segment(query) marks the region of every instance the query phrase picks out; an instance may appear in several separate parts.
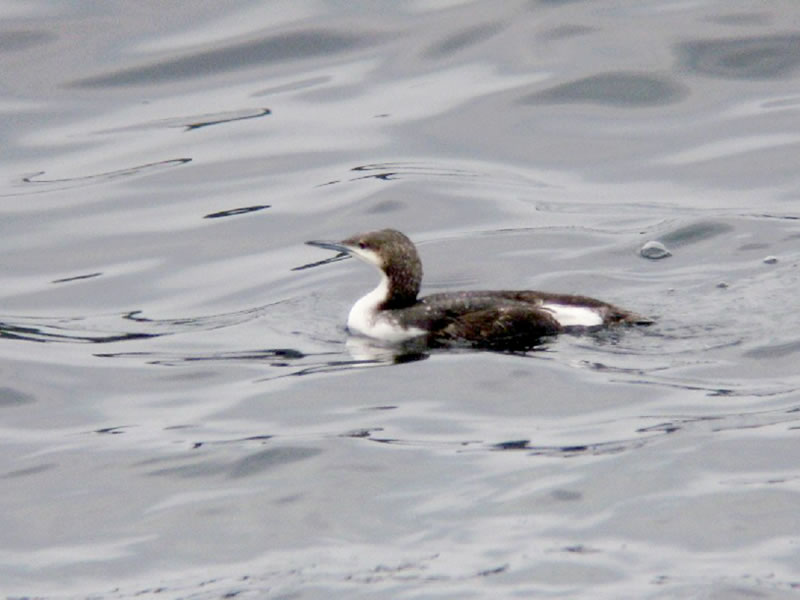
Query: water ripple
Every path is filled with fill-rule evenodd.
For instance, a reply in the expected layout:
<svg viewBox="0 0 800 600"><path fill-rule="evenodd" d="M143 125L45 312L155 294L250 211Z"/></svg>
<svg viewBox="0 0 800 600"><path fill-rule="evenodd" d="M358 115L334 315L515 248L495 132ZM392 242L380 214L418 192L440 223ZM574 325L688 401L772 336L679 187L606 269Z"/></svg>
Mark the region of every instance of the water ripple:
<svg viewBox="0 0 800 600"><path fill-rule="evenodd" d="M483 170L437 164L431 164L420 162L397 162L373 163L355 166L349 170L357 175L343 181L355 181L375 179L388 182L404 179L451 178L467 181L480 181L487 184L502 185L519 185L545 188L550 186L546 183L522 173ZM321 187L341 183L343 180L337 179L317 185Z"/></svg>
<svg viewBox="0 0 800 600"><path fill-rule="evenodd" d="M191 55L161 61L146 65L119 70L115 72L76 80L68 83L66 87L83 88L97 88L139 85L173 84L176 80L206 77L253 66L261 66L272 63L277 64L290 60L300 60L333 55L358 48L375 39L374 35L363 33L337 32L330 29L308 29L299 31L279 33L262 39L253 40L211 50L204 50Z"/></svg>
<svg viewBox="0 0 800 600"><path fill-rule="evenodd" d="M650 107L676 103L689 96L689 89L671 78L651 74L624 72L610 72L590 76L571 82L558 85L520 98L520 103L533 105L540 104L589 103L623 107Z"/></svg>
<svg viewBox="0 0 800 600"><path fill-rule="evenodd" d="M143 316L142 311L138 310L116 315L103 315L67 317L0 316L0 339L7 339L40 342L83 343L106 343L172 335L190 330L209 331L245 323L261 316L272 304L227 313L174 319L151 319Z"/></svg>
<svg viewBox="0 0 800 600"><path fill-rule="evenodd" d="M192 161L192 158L176 158L133 166L122 169L87 175L61 178L45 179L41 177L47 171L40 171L21 178L20 184L27 186L36 186L36 190L27 190L4 194L0 194L0 197L11 197L52 192L52 191L68 189L100 184L119 179L142 175L146 175L184 165Z"/></svg>
<svg viewBox="0 0 800 600"><path fill-rule="evenodd" d="M240 109L236 110L178 117L171 117L130 125L101 130L96 133L101 134L113 134L132 131L138 132L154 129L181 128L188 132L207 127L264 117L273 114L269 108L254 108L252 109Z"/></svg>
<svg viewBox="0 0 800 600"><path fill-rule="evenodd" d="M700 40L682 43L677 47L682 63L690 70L700 74L713 77L733 79L776 79L790 77L800 66L800 34L784 34L780 35L735 38L718 40Z"/></svg>

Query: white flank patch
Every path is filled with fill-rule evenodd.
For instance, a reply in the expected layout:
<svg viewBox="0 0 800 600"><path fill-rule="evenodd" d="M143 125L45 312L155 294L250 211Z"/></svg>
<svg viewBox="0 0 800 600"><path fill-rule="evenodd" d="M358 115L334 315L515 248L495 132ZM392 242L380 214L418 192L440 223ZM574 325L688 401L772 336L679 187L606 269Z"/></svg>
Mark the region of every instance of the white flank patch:
<svg viewBox="0 0 800 600"><path fill-rule="evenodd" d="M541 308L552 313L562 327L579 326L589 327L603 325L603 317L594 309L586 307L560 304L543 304Z"/></svg>

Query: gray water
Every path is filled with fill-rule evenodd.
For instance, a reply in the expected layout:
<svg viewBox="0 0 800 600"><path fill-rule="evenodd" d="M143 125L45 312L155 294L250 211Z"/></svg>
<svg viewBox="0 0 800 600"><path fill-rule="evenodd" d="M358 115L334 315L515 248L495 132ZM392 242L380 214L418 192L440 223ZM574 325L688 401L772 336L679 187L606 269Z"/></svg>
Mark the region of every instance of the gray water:
<svg viewBox="0 0 800 600"><path fill-rule="evenodd" d="M800 6L793 0L438 2L18 2L0 1L0 535L0 596L54 598L752 598L794 598L800 587L800 168ZM527 354L441 352L397 358L356 346L343 327L349 305L375 283L375 273L353 260L294 270L329 257L302 242L391 226L417 241L426 269L425 292L483 288L531 288L593 295L657 318L654 327L560 337ZM672 256L653 261L638 252L649 240L663 243Z"/></svg>

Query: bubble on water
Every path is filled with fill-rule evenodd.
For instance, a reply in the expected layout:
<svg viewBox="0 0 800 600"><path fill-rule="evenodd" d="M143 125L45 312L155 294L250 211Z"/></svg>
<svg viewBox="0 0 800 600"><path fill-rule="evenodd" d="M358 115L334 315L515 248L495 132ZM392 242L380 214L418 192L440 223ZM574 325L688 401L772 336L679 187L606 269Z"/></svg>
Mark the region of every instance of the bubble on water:
<svg viewBox="0 0 800 600"><path fill-rule="evenodd" d="M640 253L642 257L655 260L665 258L671 256L672 254L661 242L655 241L649 241L640 248Z"/></svg>

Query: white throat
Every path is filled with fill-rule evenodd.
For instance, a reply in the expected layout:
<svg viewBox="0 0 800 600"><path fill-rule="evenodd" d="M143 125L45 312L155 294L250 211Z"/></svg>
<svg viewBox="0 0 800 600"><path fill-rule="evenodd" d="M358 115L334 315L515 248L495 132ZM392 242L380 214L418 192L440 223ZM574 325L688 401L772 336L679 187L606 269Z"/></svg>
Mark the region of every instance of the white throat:
<svg viewBox="0 0 800 600"><path fill-rule="evenodd" d="M424 330L412 327L406 328L400 325L392 315L380 312L378 308L388 298L389 288L389 279L381 270L381 279L377 287L361 298L354 304L349 313L347 323L348 330L353 333L391 342L403 341L424 334Z"/></svg>
<svg viewBox="0 0 800 600"><path fill-rule="evenodd" d="M377 287L370 292L359 299L350 310L347 322L348 329L354 332L366 335L371 335L370 332L374 327L378 314L378 308L387 298L389 288L388 283L388 277L381 271L381 279Z"/></svg>

